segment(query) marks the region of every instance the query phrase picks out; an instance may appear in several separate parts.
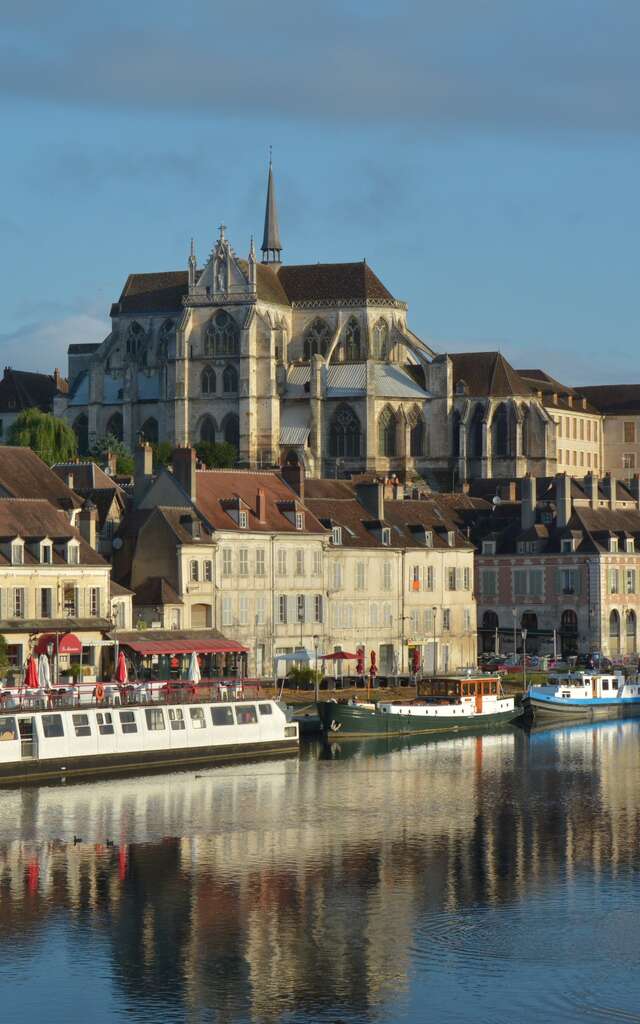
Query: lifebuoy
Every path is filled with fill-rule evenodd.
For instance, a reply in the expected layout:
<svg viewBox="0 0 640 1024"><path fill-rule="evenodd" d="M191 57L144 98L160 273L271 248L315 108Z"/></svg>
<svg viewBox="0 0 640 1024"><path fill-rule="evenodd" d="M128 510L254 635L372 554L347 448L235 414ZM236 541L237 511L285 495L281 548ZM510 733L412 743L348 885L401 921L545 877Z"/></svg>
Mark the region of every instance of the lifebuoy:
<svg viewBox="0 0 640 1024"><path fill-rule="evenodd" d="M103 685L99 683L95 688L95 697L97 702L102 702L104 698L104 689Z"/></svg>

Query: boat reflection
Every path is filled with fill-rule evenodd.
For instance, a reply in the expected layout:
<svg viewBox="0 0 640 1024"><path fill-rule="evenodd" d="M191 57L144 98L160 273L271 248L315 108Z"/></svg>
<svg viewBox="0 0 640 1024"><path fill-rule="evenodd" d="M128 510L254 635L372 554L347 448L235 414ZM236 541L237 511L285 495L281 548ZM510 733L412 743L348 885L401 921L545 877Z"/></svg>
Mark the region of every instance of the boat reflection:
<svg viewBox="0 0 640 1024"><path fill-rule="evenodd" d="M640 826L637 779L640 768L639 723L629 721L525 732L516 728L489 735L354 741L311 750L306 759L91 784L3 792L0 822L1 945L3 962L10 969L19 949L36 947L54 921L81 928L82 944L107 943L114 984L126 998L130 1019L160 1020L171 1005L182 1019L199 1019L215 1006L216 1019L274 1021L289 1013L310 1021L341 1010L367 1017L381 1012L408 989L417 937L435 914L521 901L585 868L594 873L634 869Z"/></svg>

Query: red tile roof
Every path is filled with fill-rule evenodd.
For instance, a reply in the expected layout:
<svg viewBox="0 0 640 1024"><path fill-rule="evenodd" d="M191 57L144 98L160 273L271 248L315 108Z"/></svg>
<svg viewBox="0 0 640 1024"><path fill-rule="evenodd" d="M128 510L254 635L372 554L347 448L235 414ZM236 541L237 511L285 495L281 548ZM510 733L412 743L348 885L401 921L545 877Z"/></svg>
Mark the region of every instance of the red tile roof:
<svg viewBox="0 0 640 1024"><path fill-rule="evenodd" d="M196 474L196 507L213 529L240 529L224 505L228 500L240 498L248 507L248 530L261 532L280 531L297 533L295 526L286 515L283 503L288 503L290 508L298 496L273 472L230 470L199 470ZM304 532L322 534L325 530L313 514L306 510ZM262 522L256 518L257 490L262 489L265 495L265 514Z"/></svg>
<svg viewBox="0 0 640 1024"><path fill-rule="evenodd" d="M54 507L66 510L82 507L82 501L30 448L24 447L0 446L0 491L11 497L22 498L47 499Z"/></svg>

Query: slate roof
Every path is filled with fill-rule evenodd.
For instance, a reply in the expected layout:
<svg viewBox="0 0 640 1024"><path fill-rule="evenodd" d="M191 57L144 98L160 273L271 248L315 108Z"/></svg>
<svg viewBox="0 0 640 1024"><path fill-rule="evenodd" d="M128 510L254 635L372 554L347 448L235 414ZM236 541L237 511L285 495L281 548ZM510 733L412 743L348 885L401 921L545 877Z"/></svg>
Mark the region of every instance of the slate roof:
<svg viewBox="0 0 640 1024"><path fill-rule="evenodd" d="M0 412L18 412L30 408L38 408L43 411L51 411L53 407L53 397L62 391L52 375L14 370L8 366L4 371L4 375L0 382ZM66 380L64 384L66 394Z"/></svg>
<svg viewBox="0 0 640 1024"><path fill-rule="evenodd" d="M110 597L131 596L134 592L118 583L112 579L110 581Z"/></svg>
<svg viewBox="0 0 640 1024"><path fill-rule="evenodd" d="M44 498L57 508L67 511L73 508L79 508L83 502L31 449L26 447L0 446L0 491L4 491L9 497L39 499Z"/></svg>
<svg viewBox="0 0 640 1024"><path fill-rule="evenodd" d="M495 397L530 396L534 388L523 379L506 360L499 351L447 354L453 363L453 389L461 379L467 384L467 394L471 397Z"/></svg>
<svg viewBox="0 0 640 1024"><path fill-rule="evenodd" d="M605 385L581 387L576 389L578 393L585 396L591 405L603 414L612 416L619 415L640 415L640 384L622 384L620 385Z"/></svg>
<svg viewBox="0 0 640 1024"><path fill-rule="evenodd" d="M588 400L582 401L588 397L580 391L562 384L553 378L543 370L518 370L517 372L533 389L542 393L543 404L548 408L577 412L588 412L592 414L598 414L599 410Z"/></svg>
<svg viewBox="0 0 640 1024"><path fill-rule="evenodd" d="M87 544L77 529L71 526L65 515L53 507L46 499L30 499L0 498L0 538L8 540L19 536L26 542L24 552L24 565L40 564L39 558L29 549L29 544L48 537L53 541L65 542L73 537L79 541L80 565L107 566L105 560ZM52 555L54 565L68 565L67 561L54 548ZM10 564L9 554L0 548L0 564Z"/></svg>

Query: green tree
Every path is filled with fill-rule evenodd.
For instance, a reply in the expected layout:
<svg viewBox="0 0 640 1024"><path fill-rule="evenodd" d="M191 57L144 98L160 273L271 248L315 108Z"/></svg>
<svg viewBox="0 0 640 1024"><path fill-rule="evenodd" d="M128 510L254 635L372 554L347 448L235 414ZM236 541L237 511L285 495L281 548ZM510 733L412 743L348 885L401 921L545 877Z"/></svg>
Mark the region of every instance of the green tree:
<svg viewBox="0 0 640 1024"><path fill-rule="evenodd" d="M77 454L77 439L73 429L63 421L34 407L21 412L9 429L7 436L8 445L31 447L48 465L73 460Z"/></svg>
<svg viewBox="0 0 640 1024"><path fill-rule="evenodd" d="M231 468L235 466L237 459L237 451L234 445L227 442L216 443L203 441L196 444L196 453L198 458L208 469L215 468Z"/></svg>
<svg viewBox="0 0 640 1024"><path fill-rule="evenodd" d="M5 676L9 667L9 662L6 638L0 633L0 676Z"/></svg>
<svg viewBox="0 0 640 1024"><path fill-rule="evenodd" d="M111 434L106 434L96 442L91 450L90 454L93 459L104 460L109 452L116 456L116 472L120 475L132 475L134 471L134 460L133 456L123 441L120 440Z"/></svg>
<svg viewBox="0 0 640 1024"><path fill-rule="evenodd" d="M169 441L164 441L157 444L152 445L154 457L154 464L168 467L171 463L173 449L173 445Z"/></svg>

